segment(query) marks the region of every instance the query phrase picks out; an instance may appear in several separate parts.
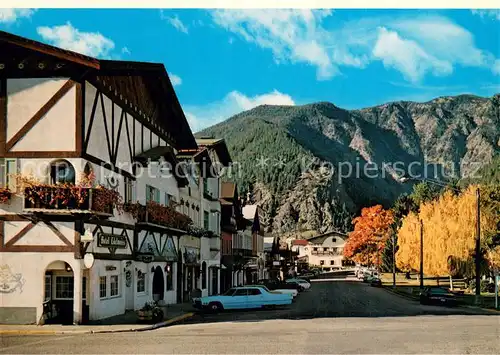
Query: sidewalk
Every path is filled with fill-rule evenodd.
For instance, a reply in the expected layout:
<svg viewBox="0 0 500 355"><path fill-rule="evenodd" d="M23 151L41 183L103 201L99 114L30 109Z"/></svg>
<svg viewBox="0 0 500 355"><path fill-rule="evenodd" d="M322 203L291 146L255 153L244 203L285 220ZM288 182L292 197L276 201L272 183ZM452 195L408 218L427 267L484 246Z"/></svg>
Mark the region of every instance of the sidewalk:
<svg viewBox="0 0 500 355"><path fill-rule="evenodd" d="M108 333L146 331L168 326L181 322L194 316L193 307L189 304L174 304L163 307L165 316L164 321L155 324L139 323L138 322L135 312L131 311L124 314L96 321L91 321L91 324L83 325L45 325L41 326L35 325L0 325L0 335L48 335L71 334Z"/></svg>

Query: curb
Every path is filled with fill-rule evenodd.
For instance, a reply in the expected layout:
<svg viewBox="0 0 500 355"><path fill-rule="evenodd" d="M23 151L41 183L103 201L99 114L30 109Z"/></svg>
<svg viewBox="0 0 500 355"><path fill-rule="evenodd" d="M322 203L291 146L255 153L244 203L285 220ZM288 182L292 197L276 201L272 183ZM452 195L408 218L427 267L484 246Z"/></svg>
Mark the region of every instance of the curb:
<svg viewBox="0 0 500 355"><path fill-rule="evenodd" d="M55 330L29 330L31 329L23 330L0 330L0 335L42 335L85 334L93 334L114 333L135 332L148 331L153 330L164 327L170 326L183 321L194 316L194 313L187 313L159 323L139 328L100 330L61 330L63 331Z"/></svg>
<svg viewBox="0 0 500 355"><path fill-rule="evenodd" d="M480 310L486 311L494 313L500 313L500 310L496 310L494 309L477 306L459 304L456 306L459 308L464 308ZM383 287L384 289L385 290L391 293L402 297L411 300L418 301L418 298L407 295L393 290L387 287Z"/></svg>

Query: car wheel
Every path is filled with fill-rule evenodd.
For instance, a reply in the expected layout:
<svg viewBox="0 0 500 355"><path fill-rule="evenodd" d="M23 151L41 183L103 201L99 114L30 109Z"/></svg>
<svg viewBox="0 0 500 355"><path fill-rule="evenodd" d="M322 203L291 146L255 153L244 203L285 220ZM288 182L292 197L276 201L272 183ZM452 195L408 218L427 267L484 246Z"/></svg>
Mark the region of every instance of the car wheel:
<svg viewBox="0 0 500 355"><path fill-rule="evenodd" d="M213 303L209 303L208 307L211 312L216 313L217 313L223 310L223 305L218 302L211 302Z"/></svg>

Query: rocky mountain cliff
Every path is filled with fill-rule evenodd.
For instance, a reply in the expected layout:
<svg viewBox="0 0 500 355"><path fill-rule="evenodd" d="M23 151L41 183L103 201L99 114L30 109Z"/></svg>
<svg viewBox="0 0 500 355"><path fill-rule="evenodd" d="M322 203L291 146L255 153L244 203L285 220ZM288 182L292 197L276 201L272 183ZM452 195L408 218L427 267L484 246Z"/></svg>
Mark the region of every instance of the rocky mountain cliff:
<svg viewBox="0 0 500 355"><path fill-rule="evenodd" d="M491 162L500 151L500 93L490 98L463 95L454 97L442 97L423 103L401 101L359 110L345 110L327 102L323 102L300 106L275 106L263 105L236 115L225 121L202 131L196 136L212 136L225 138L234 163L225 178L237 182L240 192L252 191L254 198L265 210L268 229L281 234L315 230L322 232L332 229L348 231L350 218L364 206L380 203L388 207L400 194L411 190L411 184L402 184L398 177L403 173L442 179L452 176L459 178L471 176L476 170Z"/></svg>

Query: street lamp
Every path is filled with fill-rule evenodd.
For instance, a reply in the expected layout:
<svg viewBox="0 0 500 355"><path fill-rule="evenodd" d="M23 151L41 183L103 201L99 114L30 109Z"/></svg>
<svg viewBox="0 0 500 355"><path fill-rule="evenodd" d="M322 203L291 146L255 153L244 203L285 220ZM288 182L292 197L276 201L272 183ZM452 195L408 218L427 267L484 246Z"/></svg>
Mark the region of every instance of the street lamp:
<svg viewBox="0 0 500 355"><path fill-rule="evenodd" d="M480 190L478 187L476 190L476 226L475 249L475 256L474 260L475 264L475 301L478 305L480 298L481 293L480 290L480 275L481 263L480 256L481 252L480 239L480 231L481 233L480 224ZM405 183L411 180L415 180L419 181L428 182L442 187L449 188L457 192L460 192L460 190L442 183L442 182L426 178L421 179L415 178L403 177L399 178L400 182ZM422 252L423 248L423 233L421 232L421 276L422 276L423 262ZM423 225L421 220L421 231L423 230ZM423 287L422 278L421 279L421 287Z"/></svg>

